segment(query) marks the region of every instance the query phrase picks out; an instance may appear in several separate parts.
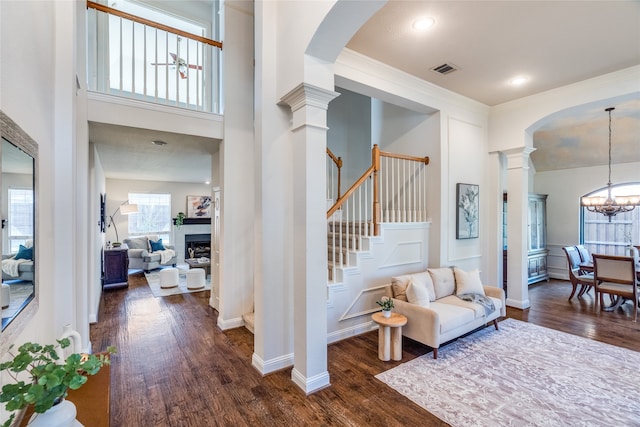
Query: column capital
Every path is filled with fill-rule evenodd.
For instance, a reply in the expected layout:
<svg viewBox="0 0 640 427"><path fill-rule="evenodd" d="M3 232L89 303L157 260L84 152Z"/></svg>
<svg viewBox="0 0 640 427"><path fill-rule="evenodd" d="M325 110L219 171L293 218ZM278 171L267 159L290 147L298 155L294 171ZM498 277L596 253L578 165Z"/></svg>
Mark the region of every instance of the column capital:
<svg viewBox="0 0 640 427"><path fill-rule="evenodd" d="M513 169L517 168L528 169L529 165L528 161L531 153L537 149L533 147L520 147L503 151L501 152L506 156L507 160L507 169Z"/></svg>
<svg viewBox="0 0 640 427"><path fill-rule="evenodd" d="M331 101L341 94L337 92L312 85L306 83L302 83L280 98L281 102L290 106L293 113L294 112L306 106L309 106L326 110L330 101Z"/></svg>

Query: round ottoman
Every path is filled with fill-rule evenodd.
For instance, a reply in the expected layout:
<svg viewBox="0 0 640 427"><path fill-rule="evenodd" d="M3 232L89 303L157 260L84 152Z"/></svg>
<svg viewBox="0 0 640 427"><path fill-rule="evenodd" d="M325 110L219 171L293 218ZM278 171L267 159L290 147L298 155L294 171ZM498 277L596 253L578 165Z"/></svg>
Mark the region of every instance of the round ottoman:
<svg viewBox="0 0 640 427"><path fill-rule="evenodd" d="M10 304L10 286L6 284L2 283L0 300L1 304L1 308L3 309L7 308Z"/></svg>
<svg viewBox="0 0 640 427"><path fill-rule="evenodd" d="M186 271L187 281L187 289L191 290L200 289L204 288L205 284L205 269L199 268L194 268Z"/></svg>
<svg viewBox="0 0 640 427"><path fill-rule="evenodd" d="M169 288L178 287L179 273L177 268L165 268L160 271L160 287L164 289Z"/></svg>

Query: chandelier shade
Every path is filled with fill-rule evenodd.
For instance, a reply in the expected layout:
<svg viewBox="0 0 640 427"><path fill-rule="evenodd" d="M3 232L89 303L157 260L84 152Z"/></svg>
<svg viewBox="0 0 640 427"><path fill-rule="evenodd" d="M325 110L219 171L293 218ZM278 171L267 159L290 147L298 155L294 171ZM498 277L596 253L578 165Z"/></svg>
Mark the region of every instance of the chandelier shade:
<svg viewBox="0 0 640 427"><path fill-rule="evenodd" d="M640 195L622 196L614 196L612 192L611 171L611 155L612 139L611 112L616 108L610 107L605 109L609 115L609 134L608 157L608 171L609 171L607 187L607 196L586 196L581 199L581 203L588 211L602 214L606 216L610 223L612 217L620 213L628 212L634 209L640 202Z"/></svg>

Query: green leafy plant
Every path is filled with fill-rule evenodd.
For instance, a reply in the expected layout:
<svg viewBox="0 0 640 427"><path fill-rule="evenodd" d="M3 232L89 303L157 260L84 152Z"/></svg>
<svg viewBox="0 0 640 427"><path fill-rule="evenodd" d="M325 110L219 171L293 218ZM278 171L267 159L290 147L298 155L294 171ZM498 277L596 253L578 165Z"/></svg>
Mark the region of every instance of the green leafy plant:
<svg viewBox="0 0 640 427"><path fill-rule="evenodd" d="M20 410L29 405L34 405L34 413L43 413L65 398L69 389L75 390L81 387L87 380L87 375L95 375L103 366L111 364L109 355L116 352L115 347L109 347L106 353L84 356L76 353L69 355L63 363L60 359L54 345L42 345L35 343L28 342L18 347L18 354L13 354L10 346L9 353L14 358L6 362L0 363L0 371L5 371L17 382L3 385L0 397L0 403L6 403L6 410L11 412ZM67 348L70 344L70 338L65 338L57 341L61 348ZM15 414L11 414L10 418L1 426L9 427L15 418ZM19 378L22 372L28 373L30 377L27 382Z"/></svg>
<svg viewBox="0 0 640 427"><path fill-rule="evenodd" d="M387 311L389 311L394 308L394 304L392 299L387 296L383 296L380 301L376 301L376 305L377 304L382 307L382 310Z"/></svg>
<svg viewBox="0 0 640 427"><path fill-rule="evenodd" d="M175 220L175 224L178 229L179 227L183 225L185 217L185 214L182 212L178 212L178 213Z"/></svg>

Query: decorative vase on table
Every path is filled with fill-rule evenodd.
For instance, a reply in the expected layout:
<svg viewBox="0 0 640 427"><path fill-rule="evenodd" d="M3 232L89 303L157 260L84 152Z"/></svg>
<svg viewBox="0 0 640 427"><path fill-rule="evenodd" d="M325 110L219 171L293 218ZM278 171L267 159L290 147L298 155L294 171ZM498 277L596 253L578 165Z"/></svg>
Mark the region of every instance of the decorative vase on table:
<svg viewBox="0 0 640 427"><path fill-rule="evenodd" d="M34 413L28 423L29 427L84 427L76 418L77 411L75 406L72 402L62 398L60 402L52 407L44 413Z"/></svg>
<svg viewBox="0 0 640 427"><path fill-rule="evenodd" d="M391 316L391 310L382 310L383 316L386 318L390 318Z"/></svg>

